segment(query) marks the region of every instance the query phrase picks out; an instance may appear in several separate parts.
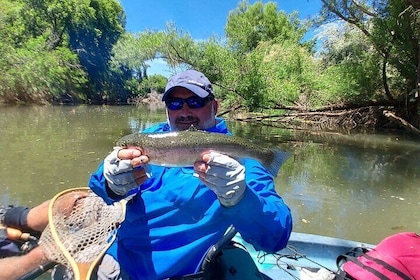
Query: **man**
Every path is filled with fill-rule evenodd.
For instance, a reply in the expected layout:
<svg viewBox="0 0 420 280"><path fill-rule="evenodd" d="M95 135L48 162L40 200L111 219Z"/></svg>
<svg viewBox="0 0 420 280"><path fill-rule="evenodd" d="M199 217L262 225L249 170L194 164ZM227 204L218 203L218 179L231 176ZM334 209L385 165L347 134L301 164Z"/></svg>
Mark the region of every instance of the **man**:
<svg viewBox="0 0 420 280"><path fill-rule="evenodd" d="M213 152L207 152L201 155L201 161L194 162L194 167L184 168L170 168L159 166L147 165L148 157L135 147L122 148L117 146L92 176L89 183L91 189L109 203L122 199L128 196L133 196L127 205L126 217L118 232L118 241L109 249L103 264L99 267L100 277L111 279L161 279L195 273L198 269L204 255L210 246L220 239L231 224L241 233L242 237L257 249L269 252L275 252L285 247L292 229L292 221L290 211L275 190L273 178L263 166L254 160L246 159L240 162L225 155ZM167 121L145 130L145 134L185 130L191 127L211 132L230 134L224 120L217 118L218 102L215 98L211 82L201 73L194 70L187 70L170 78L162 98L167 107Z"/></svg>

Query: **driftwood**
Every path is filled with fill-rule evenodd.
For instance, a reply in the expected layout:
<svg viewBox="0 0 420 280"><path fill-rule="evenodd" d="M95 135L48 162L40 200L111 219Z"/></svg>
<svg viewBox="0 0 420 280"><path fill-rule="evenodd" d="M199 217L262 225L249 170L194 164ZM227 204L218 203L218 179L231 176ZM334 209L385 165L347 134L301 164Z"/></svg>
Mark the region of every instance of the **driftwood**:
<svg viewBox="0 0 420 280"><path fill-rule="evenodd" d="M401 106L401 102L396 100L382 100L378 101L371 101L355 103L343 103L331 105L324 106L316 109L308 109L304 106L289 106L278 103L274 104L272 109L278 109L294 111L315 112L337 111L346 110L355 110L366 107L396 107Z"/></svg>
<svg viewBox="0 0 420 280"><path fill-rule="evenodd" d="M384 110L383 113L390 121L402 127L409 132L415 134L420 135L420 130L415 127L408 122L402 118L397 116L392 112L387 110Z"/></svg>
<svg viewBox="0 0 420 280"><path fill-rule="evenodd" d="M239 121L252 122L258 122L266 125L277 126L286 128L303 129L341 130L352 130L357 128L362 129L374 129L383 124L385 119L385 118L381 110L373 106L349 110L329 111L318 111L304 112L300 111L281 114L263 115L255 115L243 117L236 117L235 119Z"/></svg>
<svg viewBox="0 0 420 280"><path fill-rule="evenodd" d="M401 117L397 115L397 113L390 110L391 107L383 106L369 106L343 110L331 110L313 111L309 111L295 110L299 108L286 107L281 108L289 112L284 113L248 115L244 116L236 116L235 119L239 121L260 123L266 125L284 128L303 129L317 129L325 131L344 131L358 130L373 131L379 129L403 129L408 132L415 135L420 135L420 130ZM336 108L341 107L336 105Z"/></svg>
<svg viewBox="0 0 420 280"><path fill-rule="evenodd" d="M227 114L232 113L242 108L243 106L244 105L239 105L235 107L224 111L218 114L218 117L221 117Z"/></svg>

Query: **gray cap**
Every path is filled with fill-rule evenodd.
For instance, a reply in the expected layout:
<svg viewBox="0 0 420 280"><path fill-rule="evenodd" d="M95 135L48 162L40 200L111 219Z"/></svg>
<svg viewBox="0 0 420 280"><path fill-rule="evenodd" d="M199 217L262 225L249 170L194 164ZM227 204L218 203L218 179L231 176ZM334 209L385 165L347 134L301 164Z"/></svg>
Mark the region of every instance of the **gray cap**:
<svg viewBox="0 0 420 280"><path fill-rule="evenodd" d="M210 95L214 95L213 89L211 83L207 77L202 73L198 71L194 70L187 70L173 76L169 79L165 89L162 99L162 101L166 101L165 100L175 87L183 87L191 91L199 97L204 98Z"/></svg>

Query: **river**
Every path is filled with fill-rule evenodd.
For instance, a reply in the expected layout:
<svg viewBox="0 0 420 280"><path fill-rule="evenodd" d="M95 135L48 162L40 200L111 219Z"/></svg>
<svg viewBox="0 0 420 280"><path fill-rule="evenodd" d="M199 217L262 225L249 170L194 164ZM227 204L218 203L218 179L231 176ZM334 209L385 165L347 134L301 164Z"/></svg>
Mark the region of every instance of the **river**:
<svg viewBox="0 0 420 280"><path fill-rule="evenodd" d="M292 153L290 157L282 167L276 179L276 189L292 210L295 231L349 239L370 243L377 243L386 236L403 231L415 231L420 234L420 141L400 134L357 134L319 133L270 127L230 121L229 126L235 135L246 138L264 147L279 148ZM163 109L156 108L124 106L31 106L27 107L0 107L0 154L2 158L0 169L0 204L7 204L34 206L50 198L60 191L73 187L86 186L91 173L111 150L116 140L123 135L141 130L167 118Z"/></svg>

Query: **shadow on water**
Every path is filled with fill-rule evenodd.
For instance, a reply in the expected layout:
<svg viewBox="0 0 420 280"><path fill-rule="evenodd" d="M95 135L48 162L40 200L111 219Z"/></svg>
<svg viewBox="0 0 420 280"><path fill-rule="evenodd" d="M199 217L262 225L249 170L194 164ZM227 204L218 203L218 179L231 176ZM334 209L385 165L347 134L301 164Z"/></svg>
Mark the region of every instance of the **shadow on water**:
<svg viewBox="0 0 420 280"><path fill-rule="evenodd" d="M418 190L420 169L420 142L400 135L390 134L356 134L352 135L291 130L231 121L227 123L235 135L245 138L263 147L276 147L292 154L280 170L276 180L276 188L293 213L295 231L312 233L376 243L385 236L401 231L420 231L419 215L420 195ZM0 203L33 206L51 197L62 190L78 186L86 186L90 175L97 167L101 160L111 151L115 141L124 135L141 130L166 119L166 113L160 109L150 110L146 107L122 106L77 106L53 107L0 107L0 127L2 134L0 141L0 153L3 159L0 169Z"/></svg>

